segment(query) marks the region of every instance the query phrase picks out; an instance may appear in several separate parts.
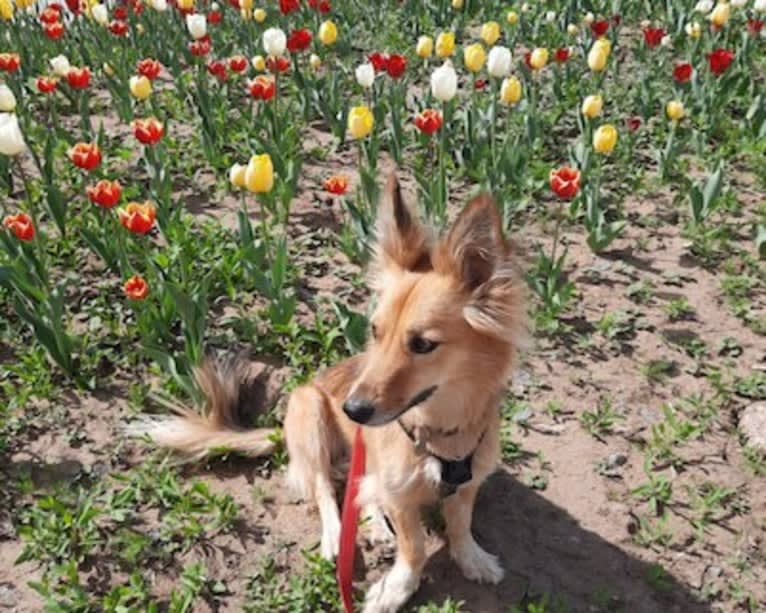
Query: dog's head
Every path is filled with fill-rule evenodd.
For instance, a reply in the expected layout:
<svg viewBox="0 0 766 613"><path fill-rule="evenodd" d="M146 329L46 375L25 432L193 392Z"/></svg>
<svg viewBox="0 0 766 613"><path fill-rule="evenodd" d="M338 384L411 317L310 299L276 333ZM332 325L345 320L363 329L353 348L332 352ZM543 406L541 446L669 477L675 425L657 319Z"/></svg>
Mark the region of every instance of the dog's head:
<svg viewBox="0 0 766 613"><path fill-rule="evenodd" d="M467 205L444 236L434 240L404 202L396 179L393 175L388 182L378 213L376 250L373 263L373 282L377 303L371 322L371 334L364 368L352 386L343 410L354 421L369 425L380 425L390 422L411 409L433 415L440 411L447 422L453 420L442 412L481 401L489 393L494 395L505 382L516 346L523 336L524 324L522 294L508 244L503 236L501 221L494 201L487 195L478 196Z"/></svg>

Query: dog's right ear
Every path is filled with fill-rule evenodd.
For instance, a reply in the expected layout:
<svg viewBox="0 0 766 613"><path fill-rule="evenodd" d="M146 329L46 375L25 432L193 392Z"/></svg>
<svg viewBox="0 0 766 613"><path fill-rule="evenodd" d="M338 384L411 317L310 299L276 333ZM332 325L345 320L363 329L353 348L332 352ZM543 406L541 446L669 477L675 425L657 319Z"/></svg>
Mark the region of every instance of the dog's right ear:
<svg viewBox="0 0 766 613"><path fill-rule="evenodd" d="M429 245L428 235L419 220L403 200L400 187L395 173L392 173L386 184L383 196L378 207L376 227L375 266L379 271L395 268L405 271L423 271L430 268Z"/></svg>

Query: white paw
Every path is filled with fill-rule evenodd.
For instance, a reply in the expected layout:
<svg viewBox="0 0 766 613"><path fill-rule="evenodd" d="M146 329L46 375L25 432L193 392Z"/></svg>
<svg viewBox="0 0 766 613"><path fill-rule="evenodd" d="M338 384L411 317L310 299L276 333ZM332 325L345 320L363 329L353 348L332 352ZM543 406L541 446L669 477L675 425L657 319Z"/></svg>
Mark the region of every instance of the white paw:
<svg viewBox="0 0 766 613"><path fill-rule="evenodd" d="M385 516L378 506L374 505L368 505L364 510L363 515L365 522L365 537L369 543L373 545L382 544L391 544L395 536L386 521Z"/></svg>
<svg viewBox="0 0 766 613"><path fill-rule="evenodd" d="M467 579L481 583L497 584L501 582L504 576L504 572L496 556L488 553L477 544L474 539L471 538L464 543L451 547L450 554L460 568L463 574Z"/></svg>
<svg viewBox="0 0 766 613"><path fill-rule="evenodd" d="M322 521L322 530L320 550L321 556L326 559L331 560L335 558L338 554L339 549L340 533L341 527L340 520L335 516L331 515Z"/></svg>
<svg viewBox="0 0 766 613"><path fill-rule="evenodd" d="M366 597L363 613L396 613L409 599L419 586L420 576L404 563L396 562L390 571L370 588Z"/></svg>

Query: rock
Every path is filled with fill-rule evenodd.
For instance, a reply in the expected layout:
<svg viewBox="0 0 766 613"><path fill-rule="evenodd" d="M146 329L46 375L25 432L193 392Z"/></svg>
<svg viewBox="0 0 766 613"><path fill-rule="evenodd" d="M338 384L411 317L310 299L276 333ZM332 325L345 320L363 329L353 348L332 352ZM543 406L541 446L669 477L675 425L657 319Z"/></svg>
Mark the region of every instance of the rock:
<svg viewBox="0 0 766 613"><path fill-rule="evenodd" d="M758 450L766 452L766 402L757 402L746 407L740 416L739 423L739 429L746 440L747 445Z"/></svg>
<svg viewBox="0 0 766 613"><path fill-rule="evenodd" d="M624 465L627 461L627 456L622 453L611 453L606 459L606 464L607 468L615 468Z"/></svg>
<svg viewBox="0 0 766 613"><path fill-rule="evenodd" d="M15 607L17 604L18 600L15 589L8 585L0 585L0 608L4 608L9 609Z"/></svg>

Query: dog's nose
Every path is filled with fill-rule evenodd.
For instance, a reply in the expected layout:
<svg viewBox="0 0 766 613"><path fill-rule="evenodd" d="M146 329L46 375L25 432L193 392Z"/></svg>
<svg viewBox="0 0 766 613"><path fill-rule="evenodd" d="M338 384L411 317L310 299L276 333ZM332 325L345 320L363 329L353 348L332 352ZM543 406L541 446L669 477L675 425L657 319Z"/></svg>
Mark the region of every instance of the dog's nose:
<svg viewBox="0 0 766 613"><path fill-rule="evenodd" d="M345 402L343 406L343 410L349 418L358 423L363 424L369 421L375 411L375 407L373 403L367 399L357 396L351 395Z"/></svg>

